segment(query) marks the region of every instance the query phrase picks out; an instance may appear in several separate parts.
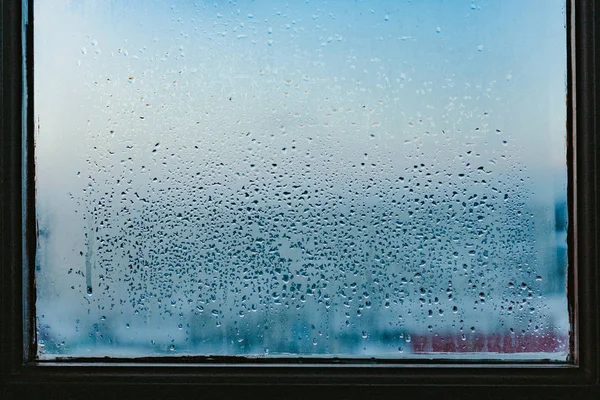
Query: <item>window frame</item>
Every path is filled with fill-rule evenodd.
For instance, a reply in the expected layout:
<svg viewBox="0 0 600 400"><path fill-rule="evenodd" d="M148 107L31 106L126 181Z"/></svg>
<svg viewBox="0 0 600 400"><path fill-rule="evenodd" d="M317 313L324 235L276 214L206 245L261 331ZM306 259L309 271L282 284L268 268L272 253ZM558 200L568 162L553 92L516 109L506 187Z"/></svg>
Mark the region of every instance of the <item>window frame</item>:
<svg viewBox="0 0 600 400"><path fill-rule="evenodd" d="M600 356L598 242L599 177L600 158L597 154L596 137L600 135L600 62L600 5L593 0L567 0L568 107L567 138L569 225L569 261L568 292L573 331L571 341L575 356L570 364L513 363L427 360L383 364L370 359L348 364L339 359L336 364L304 358L284 360L278 363L265 359L253 361L235 357L183 357L176 360L164 358L122 359L84 359L43 362L35 360L34 308L35 302L34 259L36 240L33 140L34 136L33 98L33 9L29 4L34 0L0 0L0 85L2 89L0 115L0 398L103 398L110 396L129 398L199 395L214 397L248 396L254 394L263 397L305 397L309 395L325 395L368 398L373 396L414 395L422 398L473 397L505 398L516 394L518 398L600 398Z"/></svg>

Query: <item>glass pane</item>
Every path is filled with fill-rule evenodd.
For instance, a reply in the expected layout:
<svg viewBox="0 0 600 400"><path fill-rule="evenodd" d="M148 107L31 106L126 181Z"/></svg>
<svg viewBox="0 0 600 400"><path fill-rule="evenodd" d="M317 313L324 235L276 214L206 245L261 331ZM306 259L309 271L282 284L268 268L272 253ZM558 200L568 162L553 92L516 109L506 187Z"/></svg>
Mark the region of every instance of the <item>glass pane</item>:
<svg viewBox="0 0 600 400"><path fill-rule="evenodd" d="M206 355L413 358L421 357L567 360L569 328L566 291L566 40L564 0L353 1L162 2L36 0L35 5L35 85L38 245L36 270L38 355L42 360L68 356L155 356Z"/></svg>

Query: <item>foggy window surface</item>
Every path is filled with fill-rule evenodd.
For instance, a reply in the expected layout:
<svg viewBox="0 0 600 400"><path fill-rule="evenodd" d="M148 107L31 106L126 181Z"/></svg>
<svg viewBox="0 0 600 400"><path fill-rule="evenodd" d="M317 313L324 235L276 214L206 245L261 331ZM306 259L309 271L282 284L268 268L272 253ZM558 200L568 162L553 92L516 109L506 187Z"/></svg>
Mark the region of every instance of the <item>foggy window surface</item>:
<svg viewBox="0 0 600 400"><path fill-rule="evenodd" d="M566 360L570 349L566 289L566 37L564 0L362 1L150 2L35 0L35 34L36 204L38 235L36 262L38 358L208 355L344 357Z"/></svg>

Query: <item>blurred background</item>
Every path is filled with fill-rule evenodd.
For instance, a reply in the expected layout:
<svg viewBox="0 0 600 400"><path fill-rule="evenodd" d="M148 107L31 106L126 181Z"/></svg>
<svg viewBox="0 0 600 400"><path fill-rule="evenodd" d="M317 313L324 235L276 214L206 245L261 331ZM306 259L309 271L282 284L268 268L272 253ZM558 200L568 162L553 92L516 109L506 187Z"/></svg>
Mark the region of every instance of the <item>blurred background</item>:
<svg viewBox="0 0 600 400"><path fill-rule="evenodd" d="M165 2L35 0L36 203L39 234L36 269L38 356L43 359L70 356L214 355L348 357L442 357L567 360L569 327L566 291L567 246L566 161L566 41L564 1L347 1Z"/></svg>

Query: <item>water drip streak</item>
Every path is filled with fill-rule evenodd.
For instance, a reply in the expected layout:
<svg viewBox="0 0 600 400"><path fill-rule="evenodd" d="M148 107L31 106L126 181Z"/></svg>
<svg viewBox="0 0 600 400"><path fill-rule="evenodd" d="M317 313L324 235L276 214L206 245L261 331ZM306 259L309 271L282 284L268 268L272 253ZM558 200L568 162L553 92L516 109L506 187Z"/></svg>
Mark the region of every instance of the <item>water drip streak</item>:
<svg viewBox="0 0 600 400"><path fill-rule="evenodd" d="M92 263L93 251L95 239L95 233L92 227L90 227L88 234L87 248L85 258L85 264L86 270L85 274L86 278L86 291L88 295L92 295Z"/></svg>

